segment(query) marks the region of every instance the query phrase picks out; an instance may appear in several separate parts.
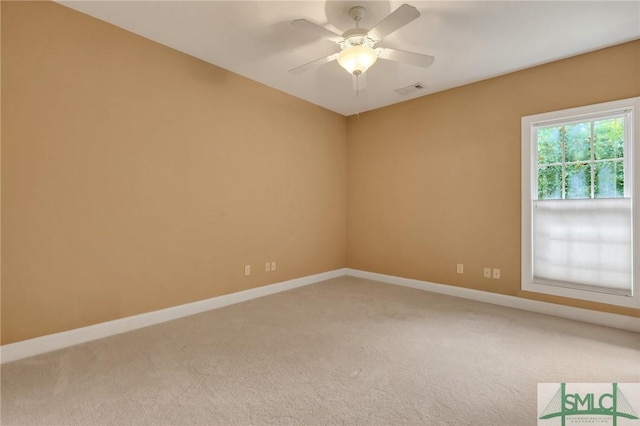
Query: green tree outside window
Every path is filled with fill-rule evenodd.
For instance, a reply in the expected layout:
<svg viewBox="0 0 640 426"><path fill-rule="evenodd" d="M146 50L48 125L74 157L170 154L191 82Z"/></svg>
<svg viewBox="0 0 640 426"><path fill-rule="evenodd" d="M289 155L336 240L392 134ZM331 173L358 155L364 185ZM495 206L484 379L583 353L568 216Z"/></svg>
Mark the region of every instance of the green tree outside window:
<svg viewBox="0 0 640 426"><path fill-rule="evenodd" d="M594 121L588 121L540 128L537 132L538 181L538 199L610 198L624 197L624 117L615 117Z"/></svg>

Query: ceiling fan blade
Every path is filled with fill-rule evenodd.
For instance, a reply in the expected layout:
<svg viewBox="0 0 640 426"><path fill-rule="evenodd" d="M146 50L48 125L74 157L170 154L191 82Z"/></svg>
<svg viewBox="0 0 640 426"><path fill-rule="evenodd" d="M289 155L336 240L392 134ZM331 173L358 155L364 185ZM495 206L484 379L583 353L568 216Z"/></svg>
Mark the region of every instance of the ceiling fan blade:
<svg viewBox="0 0 640 426"><path fill-rule="evenodd" d="M386 36L392 33L419 17L420 13L417 8L406 4L401 5L401 6L386 17L369 31L368 35L375 40L380 41Z"/></svg>
<svg viewBox="0 0 640 426"><path fill-rule="evenodd" d="M299 74L314 66L316 66L330 62L337 59L339 53L336 53L331 55L317 59L299 66L289 70L290 73L295 74Z"/></svg>
<svg viewBox="0 0 640 426"><path fill-rule="evenodd" d="M356 75L352 75L353 90L357 92L366 89L367 85L367 73L362 73L364 74Z"/></svg>
<svg viewBox="0 0 640 426"><path fill-rule="evenodd" d="M320 37L326 38L337 43L343 40L342 36L326 28L311 22L305 19L297 19L291 22L291 24L296 27L300 28L308 32L313 33Z"/></svg>
<svg viewBox="0 0 640 426"><path fill-rule="evenodd" d="M432 65L435 59L433 56L400 50L380 47L376 49L378 52L378 57L384 59L408 64L424 68Z"/></svg>

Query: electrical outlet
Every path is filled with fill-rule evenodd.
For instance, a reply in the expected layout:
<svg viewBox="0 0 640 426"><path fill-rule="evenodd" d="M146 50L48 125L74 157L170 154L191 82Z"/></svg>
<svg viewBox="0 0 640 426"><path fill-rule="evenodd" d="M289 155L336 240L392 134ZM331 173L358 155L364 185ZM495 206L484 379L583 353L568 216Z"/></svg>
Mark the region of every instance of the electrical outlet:
<svg viewBox="0 0 640 426"><path fill-rule="evenodd" d="M491 268L487 267L485 267L484 270L484 278L491 278L492 276Z"/></svg>
<svg viewBox="0 0 640 426"><path fill-rule="evenodd" d="M270 272L271 270L271 264L270 262L266 262L265 265L265 272Z"/></svg>
<svg viewBox="0 0 640 426"><path fill-rule="evenodd" d="M458 263L456 269L456 270L458 274L463 274L464 272L464 265Z"/></svg>
<svg viewBox="0 0 640 426"><path fill-rule="evenodd" d="M249 265L245 265L244 270L244 274L245 276L249 276L251 273L251 266Z"/></svg>
<svg viewBox="0 0 640 426"><path fill-rule="evenodd" d="M276 269L276 261L272 261L270 266L271 270L271 271L275 271Z"/></svg>
<svg viewBox="0 0 640 426"><path fill-rule="evenodd" d="M494 268L493 271L493 279L500 279L500 269L496 268Z"/></svg>

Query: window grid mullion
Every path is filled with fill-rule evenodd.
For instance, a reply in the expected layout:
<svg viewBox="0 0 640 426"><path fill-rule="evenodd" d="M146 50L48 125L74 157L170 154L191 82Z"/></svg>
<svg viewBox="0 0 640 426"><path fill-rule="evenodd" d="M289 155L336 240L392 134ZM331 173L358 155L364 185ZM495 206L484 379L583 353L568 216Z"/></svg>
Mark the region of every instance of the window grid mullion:
<svg viewBox="0 0 640 426"><path fill-rule="evenodd" d="M594 149L594 121L592 120L588 123L590 123L590 170L591 177L590 188L590 198L595 198L595 165L594 160L595 162Z"/></svg>
<svg viewBox="0 0 640 426"><path fill-rule="evenodd" d="M616 157L614 158L598 159L594 159L592 162L595 164L609 162L620 161L624 161L624 157ZM588 160L585 160L587 161L580 161L566 162L565 164L569 165L573 165L588 164L592 161ZM539 165L540 168L554 166L562 166L563 162L555 162L557 163L553 163L543 164Z"/></svg>
<svg viewBox="0 0 640 426"><path fill-rule="evenodd" d="M561 179L561 199L566 199L566 159L565 150L566 146L565 142L566 134L566 126L562 126L561 131L561 152L562 156Z"/></svg>

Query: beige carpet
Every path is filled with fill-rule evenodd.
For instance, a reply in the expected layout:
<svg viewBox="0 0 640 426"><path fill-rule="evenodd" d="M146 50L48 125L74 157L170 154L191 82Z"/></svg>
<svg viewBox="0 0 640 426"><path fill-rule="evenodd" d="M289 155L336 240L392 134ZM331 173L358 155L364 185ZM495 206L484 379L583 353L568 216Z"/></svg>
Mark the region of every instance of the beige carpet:
<svg viewBox="0 0 640 426"><path fill-rule="evenodd" d="M159 325L5 365L1 369L1 423L37 425L217 425L281 424L328 425L536 425L536 383L541 382L640 382L640 334L591 325L349 277L345 277Z"/></svg>

